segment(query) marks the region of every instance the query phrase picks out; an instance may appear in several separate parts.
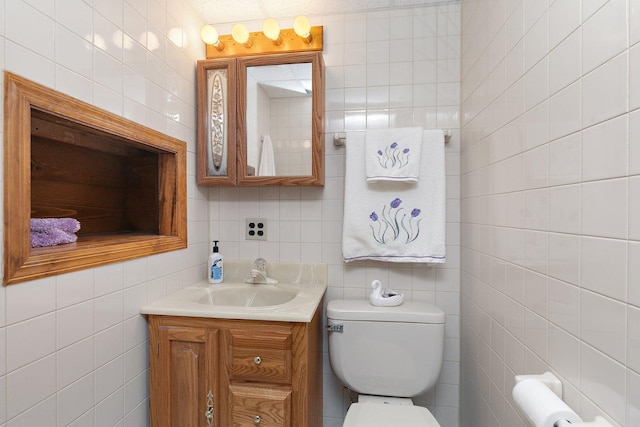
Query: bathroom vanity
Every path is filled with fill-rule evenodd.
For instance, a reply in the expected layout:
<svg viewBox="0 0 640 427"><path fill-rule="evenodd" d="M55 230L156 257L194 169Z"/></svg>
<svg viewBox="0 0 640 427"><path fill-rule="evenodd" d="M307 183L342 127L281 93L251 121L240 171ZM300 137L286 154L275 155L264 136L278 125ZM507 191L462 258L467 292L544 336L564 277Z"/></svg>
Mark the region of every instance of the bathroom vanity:
<svg viewBox="0 0 640 427"><path fill-rule="evenodd" d="M185 426L213 427L252 426L287 427L321 427L322 420L322 298L326 289L326 269L314 264L304 274L297 274L293 272L278 285L249 285L238 279L219 285L210 285L205 282L186 288L142 308L149 320L150 412L150 425L154 427ZM225 278L245 270L245 266L235 269L233 262L225 261ZM269 298L267 294L292 293L291 299L283 303ZM240 297L234 300L228 296L236 292ZM279 277L276 272L269 271L272 277ZM251 296L252 290L260 291ZM309 281L299 279L312 277Z"/></svg>
<svg viewBox="0 0 640 427"><path fill-rule="evenodd" d="M291 427L322 426L321 314L318 309L310 323L254 321L227 319L214 319L149 315L150 368L150 422L152 426L256 426ZM208 413L212 422L208 423Z"/></svg>

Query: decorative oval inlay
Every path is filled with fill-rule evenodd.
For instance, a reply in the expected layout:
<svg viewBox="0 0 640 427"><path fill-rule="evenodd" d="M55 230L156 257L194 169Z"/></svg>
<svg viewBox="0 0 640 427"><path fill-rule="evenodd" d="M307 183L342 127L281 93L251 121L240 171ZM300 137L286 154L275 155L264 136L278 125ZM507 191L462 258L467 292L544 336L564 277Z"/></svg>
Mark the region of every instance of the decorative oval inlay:
<svg viewBox="0 0 640 427"><path fill-rule="evenodd" d="M211 89L211 97L210 138L211 152L213 165L216 171L219 171L222 164L224 149L224 87L220 73L214 73Z"/></svg>

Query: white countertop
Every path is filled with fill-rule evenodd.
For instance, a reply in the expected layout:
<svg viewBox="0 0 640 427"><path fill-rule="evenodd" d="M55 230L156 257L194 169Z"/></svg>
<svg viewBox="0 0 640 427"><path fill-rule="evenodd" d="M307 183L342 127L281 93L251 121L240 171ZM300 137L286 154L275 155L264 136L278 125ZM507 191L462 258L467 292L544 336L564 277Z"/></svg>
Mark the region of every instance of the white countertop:
<svg viewBox="0 0 640 427"><path fill-rule="evenodd" d="M279 283L275 285L245 284L245 278L250 273L251 261L225 261L225 280L220 284L209 284L206 280L166 296L142 307L141 313L146 314L197 317L297 322L310 322L323 297L327 287L327 264L313 264L278 262L269 263L268 276L278 279ZM296 296L291 300L282 304L258 307L251 307L232 305L217 305L210 302L210 296L218 290L244 289L263 286L272 286L282 289L296 291Z"/></svg>

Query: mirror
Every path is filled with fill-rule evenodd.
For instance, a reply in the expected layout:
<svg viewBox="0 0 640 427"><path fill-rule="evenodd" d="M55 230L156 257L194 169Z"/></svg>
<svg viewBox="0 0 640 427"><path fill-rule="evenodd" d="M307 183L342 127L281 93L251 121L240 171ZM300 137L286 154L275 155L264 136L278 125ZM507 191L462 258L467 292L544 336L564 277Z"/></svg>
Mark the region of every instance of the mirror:
<svg viewBox="0 0 640 427"><path fill-rule="evenodd" d="M238 185L324 185L323 157L324 153L323 115L324 111L324 82L322 52L312 52L238 58L237 134L238 148Z"/></svg>
<svg viewBox="0 0 640 427"><path fill-rule="evenodd" d="M294 175L311 175L311 128L312 106L312 72L310 63L268 65L247 67L247 101L247 168L257 176Z"/></svg>

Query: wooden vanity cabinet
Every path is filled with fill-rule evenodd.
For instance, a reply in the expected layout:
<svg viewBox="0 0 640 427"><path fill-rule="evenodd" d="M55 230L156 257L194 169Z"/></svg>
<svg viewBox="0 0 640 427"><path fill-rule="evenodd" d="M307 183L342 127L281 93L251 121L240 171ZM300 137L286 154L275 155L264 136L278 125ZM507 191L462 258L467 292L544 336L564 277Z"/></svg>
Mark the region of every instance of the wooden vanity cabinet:
<svg viewBox="0 0 640 427"><path fill-rule="evenodd" d="M150 412L150 427L320 427L322 423L322 339L320 310L318 308L311 322L287 322L202 318L156 315L149 315ZM213 418L210 425L206 415L212 405Z"/></svg>

